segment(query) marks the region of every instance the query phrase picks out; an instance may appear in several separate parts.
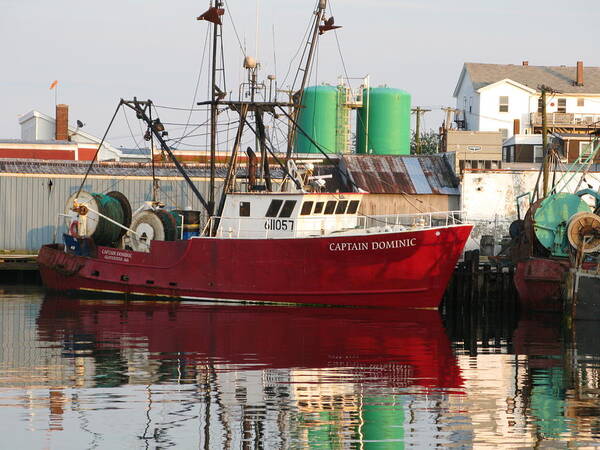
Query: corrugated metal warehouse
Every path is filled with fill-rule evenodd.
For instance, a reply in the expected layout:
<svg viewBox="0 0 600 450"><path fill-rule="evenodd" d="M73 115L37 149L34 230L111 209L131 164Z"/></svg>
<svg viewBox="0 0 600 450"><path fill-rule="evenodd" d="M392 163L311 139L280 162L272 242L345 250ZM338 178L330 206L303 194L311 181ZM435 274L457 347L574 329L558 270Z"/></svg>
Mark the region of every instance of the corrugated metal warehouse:
<svg viewBox="0 0 600 450"><path fill-rule="evenodd" d="M329 163L316 167L315 174L333 174L333 178L328 180L326 190L351 192L360 189L374 195L365 195L359 212L366 215L380 215L455 210L459 208L459 194L458 181L446 159L439 155L417 156L390 156L344 155L339 162L342 175ZM61 240L61 234L64 230L64 220L58 215L64 213L67 199L77 191L89 166L87 162L0 159L0 197L1 217L0 250L35 253L44 244ZM123 193L129 200L134 211L144 202L152 199L152 166L148 163L103 162L93 165L83 187L85 191L103 193L115 190ZM202 211L202 206L173 164L156 163L155 170L158 186L158 200L173 208L182 209L186 207ZM185 164L188 174L204 197L208 199L209 179L209 168L204 164ZM226 168L219 164L217 171L215 202L219 200ZM247 181L245 168L239 167L237 190L245 191ZM275 184L284 176L280 168L272 167L271 171Z"/></svg>
<svg viewBox="0 0 600 450"><path fill-rule="evenodd" d="M89 164L85 163L63 161L57 162L0 159L0 224L2 231L0 235L0 249L21 252L36 252L42 245L61 238L64 223L57 214L64 213L67 199L78 190ZM83 187L86 191L104 193L115 190L122 192L129 200L134 211L144 202L152 199L152 171L150 163L99 163L93 166ZM155 167L159 186L158 199L164 203L181 209L189 205L196 210L202 210L201 204L182 177L178 173L172 164L160 164ZM201 192L207 199L209 182L208 177L209 172L206 167L197 165L186 165L188 173ZM216 201L218 201L222 182L217 179ZM224 169L219 167L218 176L223 177Z"/></svg>
<svg viewBox="0 0 600 450"><path fill-rule="evenodd" d="M460 195L459 182L445 155L391 156L343 155L339 166L350 180L347 190L356 187L373 195L365 196L361 204L360 213L367 215L409 214L436 211L451 211L458 210L460 205Z"/></svg>

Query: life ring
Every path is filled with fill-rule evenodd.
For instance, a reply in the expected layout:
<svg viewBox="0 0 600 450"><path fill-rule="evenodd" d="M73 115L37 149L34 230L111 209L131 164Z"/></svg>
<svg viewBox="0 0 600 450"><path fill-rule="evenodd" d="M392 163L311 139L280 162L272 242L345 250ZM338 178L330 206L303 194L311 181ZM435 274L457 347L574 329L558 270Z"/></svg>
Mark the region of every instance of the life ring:
<svg viewBox="0 0 600 450"><path fill-rule="evenodd" d="M78 237L78 227L79 223L77 220L73 220L70 225L69 228L69 235L73 237Z"/></svg>

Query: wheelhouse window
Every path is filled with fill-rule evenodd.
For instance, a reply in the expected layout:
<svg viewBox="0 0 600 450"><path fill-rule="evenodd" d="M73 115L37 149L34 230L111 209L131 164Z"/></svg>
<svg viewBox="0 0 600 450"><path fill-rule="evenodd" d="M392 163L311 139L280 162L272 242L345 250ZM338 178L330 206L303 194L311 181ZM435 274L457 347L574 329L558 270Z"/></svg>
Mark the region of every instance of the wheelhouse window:
<svg viewBox="0 0 600 450"><path fill-rule="evenodd" d="M566 98L558 98L557 101L557 112L560 113L565 113L567 112L566 103Z"/></svg>
<svg viewBox="0 0 600 450"><path fill-rule="evenodd" d="M242 217L250 217L251 213L251 211L250 202L240 202L239 209L239 216Z"/></svg>
<svg viewBox="0 0 600 450"><path fill-rule="evenodd" d="M359 206L360 201L356 200L352 200L354 201L350 201L349 206L347 210L347 214L356 214L357 211Z"/></svg>
<svg viewBox="0 0 600 450"><path fill-rule="evenodd" d="M335 212L336 206L337 201L328 201L326 204L324 214L329 215L333 214Z"/></svg>
<svg viewBox="0 0 600 450"><path fill-rule="evenodd" d="M321 214L323 211L324 206L324 202L316 202L313 214Z"/></svg>
<svg viewBox="0 0 600 450"><path fill-rule="evenodd" d="M283 200L272 200L266 214L266 217L277 217L283 203Z"/></svg>
<svg viewBox="0 0 600 450"><path fill-rule="evenodd" d="M314 202L310 201L308 201L303 203L301 211L301 215L305 216L311 214Z"/></svg>
<svg viewBox="0 0 600 450"><path fill-rule="evenodd" d="M287 218L291 217L293 211L297 202L298 201L292 200L286 200L281 211L279 215L280 218Z"/></svg>
<svg viewBox="0 0 600 450"><path fill-rule="evenodd" d="M335 213L336 215L340 215L345 214L348 205L348 201L339 201L336 208Z"/></svg>
<svg viewBox="0 0 600 450"><path fill-rule="evenodd" d="M499 112L509 112L509 97L507 96L500 96L499 99Z"/></svg>

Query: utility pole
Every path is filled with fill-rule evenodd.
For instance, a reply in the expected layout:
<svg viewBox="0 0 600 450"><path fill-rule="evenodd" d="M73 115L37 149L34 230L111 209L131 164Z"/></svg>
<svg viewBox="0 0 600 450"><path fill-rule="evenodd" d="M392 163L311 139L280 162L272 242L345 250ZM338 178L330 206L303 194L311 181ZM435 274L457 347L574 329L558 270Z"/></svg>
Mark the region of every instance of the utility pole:
<svg viewBox="0 0 600 450"><path fill-rule="evenodd" d="M450 107L444 107L440 109L445 112L445 123L444 121L445 126L445 130L447 130L451 129L451 114L454 113L458 112L458 110L454 108Z"/></svg>
<svg viewBox="0 0 600 450"><path fill-rule="evenodd" d="M412 112L416 114L416 120L415 143L415 150L416 154L421 154L421 150L420 129L421 115L432 110L428 109L424 109L420 107L413 108Z"/></svg>
<svg viewBox="0 0 600 450"><path fill-rule="evenodd" d="M549 162L548 141L547 118L547 92L553 93L554 90L544 85L543 85L538 88L541 90L542 124L543 164L543 194L544 198L548 195L549 181Z"/></svg>

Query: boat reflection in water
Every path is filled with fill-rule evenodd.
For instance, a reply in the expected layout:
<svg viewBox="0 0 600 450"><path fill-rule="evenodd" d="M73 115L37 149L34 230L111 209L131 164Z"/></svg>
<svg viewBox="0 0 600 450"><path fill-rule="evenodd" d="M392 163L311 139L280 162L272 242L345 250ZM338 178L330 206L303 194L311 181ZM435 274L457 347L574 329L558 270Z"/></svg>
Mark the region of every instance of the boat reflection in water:
<svg viewBox="0 0 600 450"><path fill-rule="evenodd" d="M516 354L520 356L517 368L517 390L529 410L530 420L535 430L535 440L531 443L537 448L544 441L553 441L562 440L580 445L598 445L600 425L600 336L598 332L600 324L597 320L577 321L567 327L559 314L537 313L523 313L513 336L513 343Z"/></svg>
<svg viewBox="0 0 600 450"><path fill-rule="evenodd" d="M76 300L72 298L48 297L44 300L37 322L39 339L61 344L64 357L87 361L93 368L89 387L116 387L124 385L148 385L148 409L165 390L165 385L190 385L195 391L186 401L202 412L191 416L189 426L201 430L199 439L215 449L250 441L272 447L356 441L442 442L436 421L443 412L438 404L450 392L459 393L463 382L458 365L438 312L431 310L391 310L381 309L232 306L171 303ZM168 420L148 419L149 438L166 445L159 437L170 435ZM170 415L182 406L173 402ZM169 407L162 403L162 417ZM145 420L147 412L136 412Z"/></svg>

